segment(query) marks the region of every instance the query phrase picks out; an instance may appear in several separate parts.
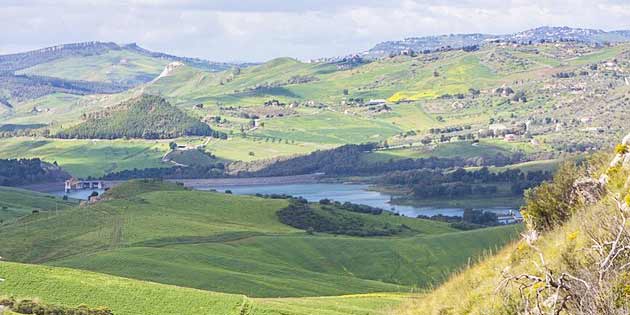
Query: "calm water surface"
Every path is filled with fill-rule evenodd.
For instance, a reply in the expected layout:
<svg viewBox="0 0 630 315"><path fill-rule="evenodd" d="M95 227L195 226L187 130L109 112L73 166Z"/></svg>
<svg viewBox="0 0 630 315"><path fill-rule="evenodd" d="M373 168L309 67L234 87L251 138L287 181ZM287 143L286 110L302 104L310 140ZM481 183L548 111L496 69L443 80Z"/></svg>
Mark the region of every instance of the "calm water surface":
<svg viewBox="0 0 630 315"><path fill-rule="evenodd" d="M310 201L315 202L325 198L336 201L343 202L349 202L367 205L402 214L406 216L414 217L421 214L430 216L440 214L454 216L461 216L464 208L421 207L406 205L390 205L391 195L384 193L369 190L369 186L360 184L340 184L318 183L316 184L265 185L247 185L219 186L199 188L201 190L215 189L219 191L231 190L235 194L243 195L266 194L285 194L295 196L300 196ZM492 211L501 214L514 209L510 207L491 207L483 210Z"/></svg>
<svg viewBox="0 0 630 315"><path fill-rule="evenodd" d="M219 191L231 190L235 194L241 195L268 194L284 194L302 197L312 202L316 202L322 199L328 199L341 202L348 202L367 205L402 214L411 217L415 217L420 214L430 216L439 214L453 216L461 216L463 212L463 208L428 207L405 205L394 205L390 204L392 196L385 193L369 190L369 185L354 184L308 183L310 184L257 185L245 185L213 186L196 188L200 190L206 190L215 189ZM69 193L67 197L85 200L93 191L97 191L100 195L103 190L81 190ZM507 213L514 208L507 207L499 207L483 208L483 210L495 212L499 214ZM55 195L63 196L65 192L60 192Z"/></svg>

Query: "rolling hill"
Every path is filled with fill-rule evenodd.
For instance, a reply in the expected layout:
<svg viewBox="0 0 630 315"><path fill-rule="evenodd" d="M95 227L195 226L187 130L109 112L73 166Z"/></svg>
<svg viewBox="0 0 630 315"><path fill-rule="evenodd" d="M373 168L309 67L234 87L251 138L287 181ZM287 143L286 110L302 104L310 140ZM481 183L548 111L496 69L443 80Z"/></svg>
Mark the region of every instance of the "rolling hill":
<svg viewBox="0 0 630 315"><path fill-rule="evenodd" d="M6 280L0 284L0 299L4 296L12 296L19 299L35 299L44 303L69 307L84 305L91 307L107 307L117 315L152 315L165 314L196 315L200 314L245 315L311 315L316 308L318 315L385 315L392 308L413 297L411 294L397 294L393 293L343 296L334 297L294 298L279 298L257 299L239 295L219 293L135 280L73 269L4 262L0 262L0 273ZM26 278L30 281L20 281Z"/></svg>
<svg viewBox="0 0 630 315"><path fill-rule="evenodd" d="M541 28L518 34L513 34L514 38L534 38L533 43L510 40L486 42L477 49L449 49L416 54L397 54L374 60L357 58L303 62L290 58L277 58L262 64L211 72L183 60L158 58L162 63L150 67L154 76L165 68L163 75L121 93L78 96L64 90L23 101L9 100L12 108L6 106L0 117L2 123L24 129L38 124L39 129L6 135L36 137L1 139L0 146L15 147L27 141L47 141L46 157L64 159L67 143L44 137L62 130L68 130L91 115L97 115L143 93L158 95L190 116L212 125L212 129L226 134L229 139L208 142L205 148L224 161L256 161L302 154L350 143L379 143L379 152L367 160L382 161L402 157L415 158L431 156L446 157L456 154L472 158L482 158L489 152L524 154L527 160L549 160L609 147L627 128L630 81L628 77L630 45L622 40L624 32L606 32L561 28ZM97 176L114 171L133 169L137 161L114 156L105 164L90 164L99 158L86 155L84 165L76 166L73 161L69 168L85 170L75 174ZM104 58L109 54L131 53L135 50L128 47L86 56L74 55L67 58L88 59L71 63L79 65L101 64L96 58ZM106 71L77 68L72 77L102 76ZM1 152L4 157L25 157L43 153L20 149L15 152ZM187 136L176 141L200 146L205 140ZM147 167L164 166L158 154L152 154ZM155 147L155 142L149 141L139 145L145 148ZM118 152L123 141L109 143ZM81 143L86 152L94 152L89 144ZM64 62L66 57L47 62ZM603 40L614 35L619 40ZM84 138L94 137L82 131ZM593 43L585 38L599 38ZM541 43L540 38L553 41Z"/></svg>
<svg viewBox="0 0 630 315"><path fill-rule="evenodd" d="M595 29L588 29L565 27L554 27L545 26L510 34L497 35L489 34L454 34L434 36L418 37L412 37L397 41L388 41L380 43L360 55L370 58L382 58L392 54L398 54L402 51L407 51L411 50L416 52L431 51L443 49L460 49L464 47L481 46L489 42L505 42L516 43L569 41L601 45L608 43L629 42L630 38L627 31L606 31Z"/></svg>
<svg viewBox="0 0 630 315"><path fill-rule="evenodd" d="M84 122L64 130L57 132L56 137L67 139L71 138L78 139L113 139L122 138L167 139L185 136L210 136L218 138L228 137L223 133L212 130L208 125L188 116L179 109L170 105L167 101L159 97L144 94L136 98L131 99L113 108L108 109L100 113L91 114Z"/></svg>
<svg viewBox="0 0 630 315"><path fill-rule="evenodd" d="M172 62L183 62L202 71L221 71L235 67L246 67L253 64L238 64L213 62L195 58L181 57L147 50L135 44L121 45L109 42L85 42L83 43L65 44L22 53L0 55L0 102L1 106L11 108L17 106L21 103L56 93L66 93L74 95L108 94L119 93L154 79L162 72L165 66Z"/></svg>
<svg viewBox="0 0 630 315"><path fill-rule="evenodd" d="M1 244L0 255L8 260L84 269L132 278L206 290L248 295L254 297L300 297L382 292L408 292L439 283L445 276L466 264L469 258L481 255L485 250L493 250L511 240L518 232L518 227L510 226L461 232L444 223L396 216L386 213L379 215L349 213L357 223L406 226L405 233L389 237L358 237L321 233L310 234L279 222L276 212L288 205L286 199L266 199L187 190L177 185L150 181L133 181L112 189L103 196L104 201L89 206L72 208L55 214L46 212L31 215L13 224L0 227Z"/></svg>
<svg viewBox="0 0 630 315"><path fill-rule="evenodd" d="M16 219L30 215L35 210L41 212L48 212L55 213L66 209L77 204L76 202L62 200L62 198L53 196L15 188L0 186L0 225L12 223Z"/></svg>

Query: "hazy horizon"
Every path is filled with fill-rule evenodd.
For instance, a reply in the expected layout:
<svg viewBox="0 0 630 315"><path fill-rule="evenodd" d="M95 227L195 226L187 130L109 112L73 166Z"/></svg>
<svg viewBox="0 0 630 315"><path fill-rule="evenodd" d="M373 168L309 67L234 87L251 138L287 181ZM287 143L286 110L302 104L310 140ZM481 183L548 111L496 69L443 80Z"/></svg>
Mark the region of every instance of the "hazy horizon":
<svg viewBox="0 0 630 315"><path fill-rule="evenodd" d="M21 1L1 0L0 18L8 25L0 35L0 54L16 53L61 44L91 41L135 43L150 50L216 61L243 61L258 62L280 57L291 57L303 60L343 55L366 50L380 42L419 36L471 33L506 34L542 26L563 26L609 30L629 29L630 4L620 0L594 1L485 1L401 0L389 2L348 0L334 1L330 0L291 2L276 0L268 1L211 1L189 0L173 3L164 0L94 1L81 1L65 0L52 4L42 0Z"/></svg>

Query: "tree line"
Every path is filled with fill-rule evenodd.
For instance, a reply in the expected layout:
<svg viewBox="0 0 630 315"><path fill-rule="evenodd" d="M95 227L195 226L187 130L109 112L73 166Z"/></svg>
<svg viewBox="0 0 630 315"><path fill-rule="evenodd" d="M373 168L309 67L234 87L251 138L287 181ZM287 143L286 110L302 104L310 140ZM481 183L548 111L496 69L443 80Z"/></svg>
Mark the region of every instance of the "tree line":
<svg viewBox="0 0 630 315"><path fill-rule="evenodd" d="M285 176L318 173L324 173L331 176L345 176L354 175L358 176L375 175L389 172L418 169L441 169L476 166L503 166L525 161L526 157L521 154L510 156L500 154L490 157L462 158L458 157L448 158L440 158L434 157L415 159L405 159L376 162L364 160L365 154L373 151L379 146L373 142L368 144L351 144L328 150L319 150L307 155L278 161L261 168L252 163L252 168L257 170L248 170L245 166L239 175L244 176Z"/></svg>
<svg viewBox="0 0 630 315"><path fill-rule="evenodd" d="M51 164L43 162L40 159L36 158L34 159L0 159L0 186L13 186L26 185L35 183L61 181L66 179L70 176L66 172L62 171L55 163Z"/></svg>
<svg viewBox="0 0 630 315"><path fill-rule="evenodd" d="M478 170L468 171L462 168L458 168L454 171L446 171L438 169L424 169L408 171L399 171L387 173L378 179L380 184L410 187L414 196L420 198L447 197L451 198L456 197L475 195L489 195L498 193L498 185L505 184L510 185L510 193L514 195L520 195L527 189L538 185L542 182L552 178L552 173L545 171L534 171L526 172L516 169L510 169L499 172L490 172L486 166Z"/></svg>

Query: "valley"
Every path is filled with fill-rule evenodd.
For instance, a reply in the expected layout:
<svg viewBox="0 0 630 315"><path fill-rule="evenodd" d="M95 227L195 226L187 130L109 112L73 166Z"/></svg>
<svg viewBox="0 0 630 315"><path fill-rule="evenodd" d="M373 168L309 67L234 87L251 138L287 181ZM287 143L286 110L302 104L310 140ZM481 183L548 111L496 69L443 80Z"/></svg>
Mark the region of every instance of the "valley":
<svg viewBox="0 0 630 315"><path fill-rule="evenodd" d="M630 138L630 33L565 27L541 27L509 34L450 34L381 42L368 49L341 56L307 60L281 56L262 62L218 62L154 51L132 44L91 41L0 55L0 314L75 315L217 314L236 315L587 314L626 314L628 310L628 230Z"/></svg>

